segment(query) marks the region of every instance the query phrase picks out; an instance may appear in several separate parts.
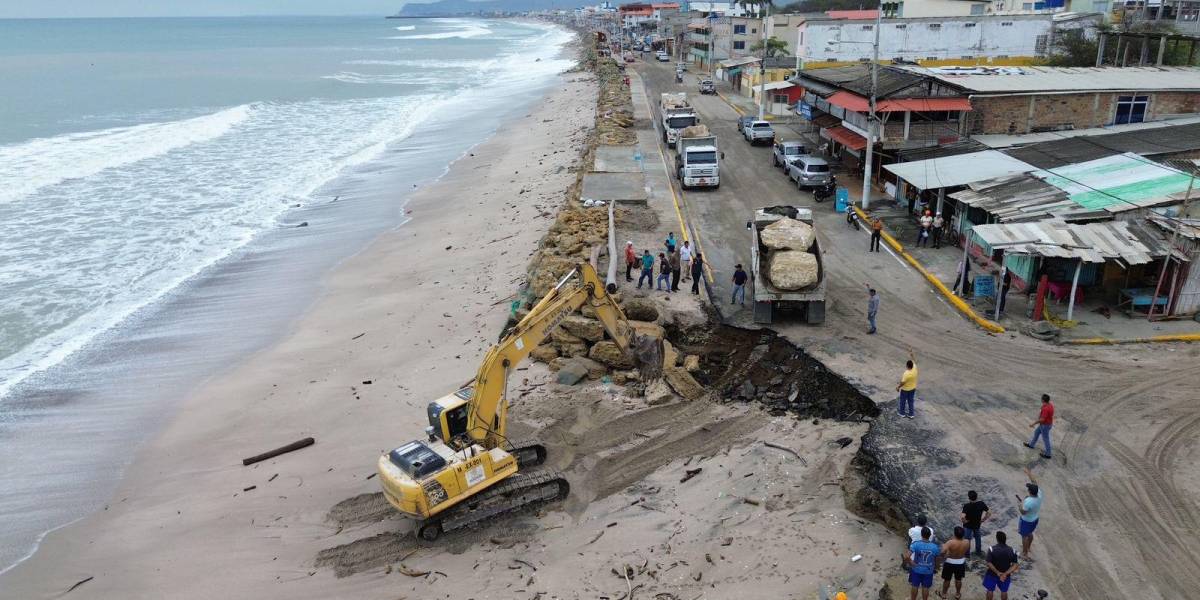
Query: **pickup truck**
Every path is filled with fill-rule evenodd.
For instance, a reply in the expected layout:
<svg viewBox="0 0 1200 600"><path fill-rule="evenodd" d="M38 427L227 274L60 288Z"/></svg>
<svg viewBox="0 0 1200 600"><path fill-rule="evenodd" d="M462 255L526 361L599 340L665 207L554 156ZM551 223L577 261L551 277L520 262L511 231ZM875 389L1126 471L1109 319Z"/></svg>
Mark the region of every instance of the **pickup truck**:
<svg viewBox="0 0 1200 600"><path fill-rule="evenodd" d="M746 141L753 145L761 143L773 143L775 138L775 132L770 122L766 121L755 120L743 126L742 133Z"/></svg>
<svg viewBox="0 0 1200 600"><path fill-rule="evenodd" d="M661 93L660 103L661 123L663 134L663 140L670 147L675 147L679 132L681 130L699 123L699 118L689 103L686 94L687 93Z"/></svg>
<svg viewBox="0 0 1200 600"><path fill-rule="evenodd" d="M801 141L776 141L773 147L773 166L780 167L786 171L788 164L796 158L800 156L810 154Z"/></svg>
<svg viewBox="0 0 1200 600"><path fill-rule="evenodd" d="M811 209L788 206L776 206L756 209L753 221L746 224L751 233L751 276L753 284L753 318L756 323L771 324L779 312L792 312L799 315L803 321L809 324L820 324L824 322L827 285L823 270L823 257L821 251L818 231L808 252L815 255L817 264L817 282L797 290L782 290L774 287L766 275L770 250L761 242L760 235L763 228L784 217L789 217L813 225Z"/></svg>
<svg viewBox="0 0 1200 600"><path fill-rule="evenodd" d="M686 132L682 132L676 145L676 175L680 181L683 189L699 186L718 188L720 184L719 173L719 162L720 154L716 137L712 135L685 137Z"/></svg>
<svg viewBox="0 0 1200 600"><path fill-rule="evenodd" d="M699 93L703 95L713 95L717 94L714 82L710 79L706 79L699 82Z"/></svg>

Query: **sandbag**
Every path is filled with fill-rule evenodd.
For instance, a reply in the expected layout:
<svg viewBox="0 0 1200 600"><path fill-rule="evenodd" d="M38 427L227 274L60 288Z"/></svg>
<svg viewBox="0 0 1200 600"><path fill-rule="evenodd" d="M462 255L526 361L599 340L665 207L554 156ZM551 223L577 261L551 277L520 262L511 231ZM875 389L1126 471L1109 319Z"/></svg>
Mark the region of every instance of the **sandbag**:
<svg viewBox="0 0 1200 600"><path fill-rule="evenodd" d="M807 251L812 245L815 235L812 225L793 219L785 217L763 228L760 235L763 244L768 248L774 250L786 250Z"/></svg>
<svg viewBox="0 0 1200 600"><path fill-rule="evenodd" d="M780 250L772 253L768 262L768 269L767 276L773 286L782 290L798 290L814 284L818 281L818 263L816 257L808 252L792 250Z"/></svg>
<svg viewBox="0 0 1200 600"><path fill-rule="evenodd" d="M702 124L698 124L682 129L680 132L680 136L685 138L704 137L709 136L710 133L706 125Z"/></svg>

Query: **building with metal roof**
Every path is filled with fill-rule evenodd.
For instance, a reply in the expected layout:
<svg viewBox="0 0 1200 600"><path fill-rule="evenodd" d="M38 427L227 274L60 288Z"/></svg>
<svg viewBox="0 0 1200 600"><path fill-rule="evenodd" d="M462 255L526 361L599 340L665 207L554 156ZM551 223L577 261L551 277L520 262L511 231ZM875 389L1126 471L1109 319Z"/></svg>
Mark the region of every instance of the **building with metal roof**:
<svg viewBox="0 0 1200 600"><path fill-rule="evenodd" d="M1200 92L1200 67L1059 67L1037 66L1005 67L928 67L904 65L895 67L919 75L932 77L962 90L974 96L1021 93L1086 92L1179 91Z"/></svg>

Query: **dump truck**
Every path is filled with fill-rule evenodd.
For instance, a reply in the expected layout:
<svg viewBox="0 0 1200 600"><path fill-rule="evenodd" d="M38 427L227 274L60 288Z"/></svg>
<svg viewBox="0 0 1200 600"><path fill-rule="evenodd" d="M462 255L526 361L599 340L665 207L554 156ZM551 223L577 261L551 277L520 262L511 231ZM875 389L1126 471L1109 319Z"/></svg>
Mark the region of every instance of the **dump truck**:
<svg viewBox="0 0 1200 600"><path fill-rule="evenodd" d="M688 102L686 93L662 93L660 101L660 106L663 141L671 148L675 147L680 130L690 127L699 123L699 119L694 110Z"/></svg>
<svg viewBox="0 0 1200 600"><path fill-rule="evenodd" d="M753 318L756 323L771 324L778 315L790 313L796 315L803 323L820 324L824 322L827 284L824 275L822 254L817 233L814 226L813 238L810 247L805 250L816 258L816 281L800 289L786 290L774 285L768 275L768 266L774 251L763 243L763 229L785 218L790 218L813 226L812 210L790 206L775 206L756 209L753 220L746 225L751 234L751 267L750 274L753 285Z"/></svg>
<svg viewBox="0 0 1200 600"><path fill-rule="evenodd" d="M697 125L680 131L676 147L675 173L684 190L693 187L719 187L719 160L721 156L716 136L710 134L704 125Z"/></svg>

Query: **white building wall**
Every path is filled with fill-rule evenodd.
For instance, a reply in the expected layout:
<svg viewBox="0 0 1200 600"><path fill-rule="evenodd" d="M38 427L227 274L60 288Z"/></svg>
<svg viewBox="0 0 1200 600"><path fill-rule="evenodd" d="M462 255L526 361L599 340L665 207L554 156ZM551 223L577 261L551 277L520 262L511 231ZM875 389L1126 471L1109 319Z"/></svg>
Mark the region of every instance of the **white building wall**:
<svg viewBox="0 0 1200 600"><path fill-rule="evenodd" d="M880 34L880 60L898 58L909 60L930 59L955 59L983 57L993 58L1042 55L1045 50L1038 42L1045 44L1052 30L1052 16L1037 19L1021 18L1006 19L995 16L975 20L963 19L884 20ZM841 21L837 22L809 22L800 28L798 35L802 35L801 56L807 61L854 61L871 59L874 36L873 23L868 21Z"/></svg>
<svg viewBox="0 0 1200 600"><path fill-rule="evenodd" d="M974 2L962 0L904 0L900 16L904 18L965 16L984 14L991 1Z"/></svg>

